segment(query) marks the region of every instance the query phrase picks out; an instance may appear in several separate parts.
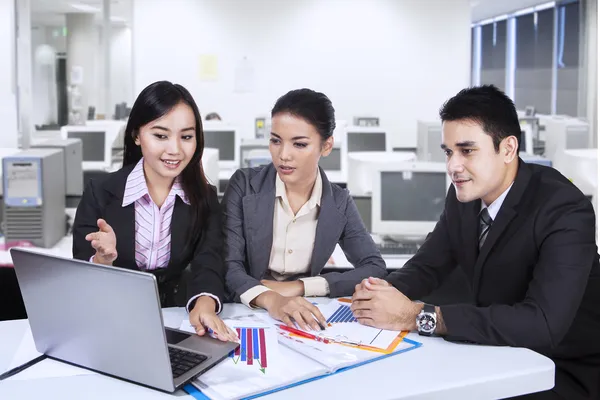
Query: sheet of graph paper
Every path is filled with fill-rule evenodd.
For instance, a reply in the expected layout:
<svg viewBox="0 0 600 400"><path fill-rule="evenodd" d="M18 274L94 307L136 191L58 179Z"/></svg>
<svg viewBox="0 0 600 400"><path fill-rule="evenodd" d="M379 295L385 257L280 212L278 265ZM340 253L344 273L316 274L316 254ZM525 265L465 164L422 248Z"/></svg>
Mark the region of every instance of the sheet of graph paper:
<svg viewBox="0 0 600 400"><path fill-rule="evenodd" d="M327 327L321 333L329 337L340 338L344 338L352 341L359 342L364 345L380 348L385 350L394 342L400 333L399 331L394 331L379 329L363 325L357 322L352 313L349 304L336 301L332 301L326 305L319 305L319 308L327 321Z"/></svg>
<svg viewBox="0 0 600 400"><path fill-rule="evenodd" d="M305 379L321 375L328 371L324 367L303 355L279 345L275 327L260 323L260 319L250 318L224 319L226 324L237 332L240 338L240 346L219 364L193 381L192 384L212 399L225 400L240 399L292 384ZM179 328L193 333L193 329L185 319Z"/></svg>

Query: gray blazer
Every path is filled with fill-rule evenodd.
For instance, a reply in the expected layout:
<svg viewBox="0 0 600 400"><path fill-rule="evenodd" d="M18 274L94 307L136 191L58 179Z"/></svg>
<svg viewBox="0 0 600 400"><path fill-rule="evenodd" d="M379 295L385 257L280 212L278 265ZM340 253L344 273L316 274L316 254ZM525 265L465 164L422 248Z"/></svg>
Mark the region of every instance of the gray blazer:
<svg viewBox="0 0 600 400"><path fill-rule="evenodd" d="M263 167L241 169L237 170L230 180L222 201L224 238L224 257L227 268L226 281L229 298L239 302L241 294L253 287L261 284L259 280L268 278L268 268L273 238L273 220L275 200L275 190L276 170L272 163ZM338 242L354 269L343 273L333 272L322 275L328 282L331 297L337 297L351 295L356 284L368 276L379 277L386 277L386 266L370 235L366 230L353 200L347 190L330 183L322 169L320 169L323 185L323 190L310 269L308 276L318 276L326 264Z"/></svg>

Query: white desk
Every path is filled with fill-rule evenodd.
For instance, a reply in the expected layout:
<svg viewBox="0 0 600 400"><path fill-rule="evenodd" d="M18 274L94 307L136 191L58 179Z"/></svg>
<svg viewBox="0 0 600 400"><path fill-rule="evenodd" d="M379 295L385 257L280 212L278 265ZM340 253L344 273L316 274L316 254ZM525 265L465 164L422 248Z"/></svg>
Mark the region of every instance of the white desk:
<svg viewBox="0 0 600 400"><path fill-rule="evenodd" d="M50 254L54 254L63 257L72 257L72 236L70 235L63 238L53 247L48 249L44 248L31 248L31 250L38 251ZM353 267L346 258L339 245L337 245L332 256L335 262L335 265L327 265L326 267L330 269L338 268L343 269L353 268ZM402 267L406 261L410 260L410 256L404 257L383 257L388 269L398 269ZM12 260L8 251L0 251L0 263L12 264ZM3 243L4 238L0 238L0 243Z"/></svg>
<svg viewBox="0 0 600 400"><path fill-rule="evenodd" d="M342 249L339 244L337 244L331 257L335 263L333 265L329 264L326 265L326 268L331 269L337 269L337 268L345 270L345 269L354 268L352 264L348 261ZM388 270L393 270L402 268L407 261L413 256L411 255L401 255L397 256L382 256Z"/></svg>
<svg viewBox="0 0 600 400"><path fill-rule="evenodd" d="M267 396L266 399L320 399L329 400L333 398L418 399L495 399L551 389L554 383L554 365L551 360L530 350L517 348L466 345L449 343L440 338L425 338L412 333L408 337L423 343L421 348L369 364ZM101 375L86 375L69 377L24 381L3 381L0 385L0 399L103 399L173 399L172 395L167 394ZM0 371L5 371L10 363L28 325L26 320L0 322ZM185 311L179 308L163 309L165 325L177 328L186 315ZM247 314L252 312L241 304L226 304L222 317ZM193 399L180 390L175 395ZM323 302L331 301L327 299L317 299Z"/></svg>

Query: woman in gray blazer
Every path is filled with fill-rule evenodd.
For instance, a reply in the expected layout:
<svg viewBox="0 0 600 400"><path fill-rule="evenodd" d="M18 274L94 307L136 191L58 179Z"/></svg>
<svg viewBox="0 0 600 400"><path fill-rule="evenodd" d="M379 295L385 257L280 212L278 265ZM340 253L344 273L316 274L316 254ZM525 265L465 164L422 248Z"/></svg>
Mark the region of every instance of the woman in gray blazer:
<svg viewBox="0 0 600 400"><path fill-rule="evenodd" d="M266 309L272 317L291 325L293 318L303 329L319 329L318 321L325 325L323 315L303 296L324 296L337 297L351 295L356 284L368 277L385 277L386 271L385 264L370 235L366 230L353 200L347 190L329 182L325 173L318 165L320 157L329 155L332 149L335 124L334 109L330 100L323 94L307 89L292 90L277 100L272 112L272 129L269 148L273 162L266 166L237 170L230 180L222 204L224 217L226 284L232 297L250 307L260 307ZM350 271L320 274L338 242L354 269Z"/></svg>

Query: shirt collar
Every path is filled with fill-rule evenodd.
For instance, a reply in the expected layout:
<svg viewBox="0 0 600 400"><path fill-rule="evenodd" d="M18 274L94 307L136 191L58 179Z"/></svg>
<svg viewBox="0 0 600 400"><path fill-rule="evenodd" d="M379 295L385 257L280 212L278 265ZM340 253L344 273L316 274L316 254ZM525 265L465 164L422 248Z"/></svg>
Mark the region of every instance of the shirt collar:
<svg viewBox="0 0 600 400"><path fill-rule="evenodd" d="M514 182L493 202L488 207L487 205L488 212L492 220L495 220L496 217L502 205L502 204L511 188L513 187ZM481 202L481 208L482 210L487 207L486 206L483 200Z"/></svg>
<svg viewBox="0 0 600 400"><path fill-rule="evenodd" d="M317 177L314 184L310 198L307 202L307 206L309 210L317 206L320 206L320 203L322 195L322 180L321 175L319 171L317 171ZM276 197L280 197L285 204L289 206L289 204L286 193L285 184L281 179L278 173L276 175Z"/></svg>
<svg viewBox="0 0 600 400"><path fill-rule="evenodd" d="M146 195L150 198L143 168L143 157L142 157L127 177L123 199L122 206L125 207L133 203ZM179 196L184 203L190 205L189 199L186 196L180 181L179 175L175 180L167 197Z"/></svg>

